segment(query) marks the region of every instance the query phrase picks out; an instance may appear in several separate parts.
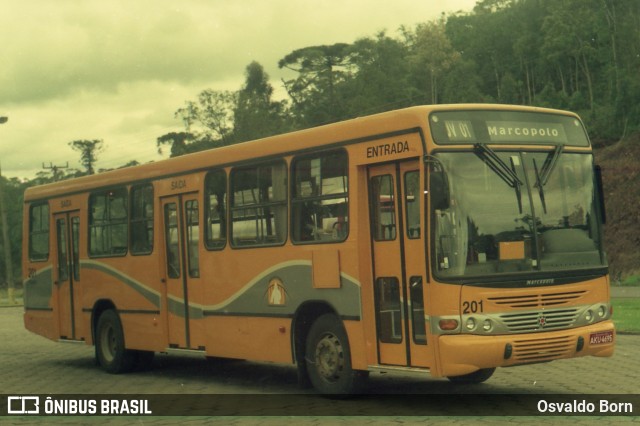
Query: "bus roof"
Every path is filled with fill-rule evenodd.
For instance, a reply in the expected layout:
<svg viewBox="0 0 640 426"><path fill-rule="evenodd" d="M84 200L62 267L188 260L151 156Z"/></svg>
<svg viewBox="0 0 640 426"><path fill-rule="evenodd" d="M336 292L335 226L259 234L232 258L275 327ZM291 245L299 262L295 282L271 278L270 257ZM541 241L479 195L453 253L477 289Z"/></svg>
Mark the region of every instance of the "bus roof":
<svg viewBox="0 0 640 426"><path fill-rule="evenodd" d="M64 194L85 192L92 189L119 186L129 183L149 181L181 175L191 171L198 171L252 161L258 158L278 157L302 151L309 151L327 145L339 145L380 135L426 126L428 114L435 111L478 110L505 110L550 113L575 116L575 114L565 111L533 107L497 104L450 104L418 106L371 115L246 142L207 150L145 164L123 168L92 175L29 188L25 192L24 201L28 202L60 196Z"/></svg>

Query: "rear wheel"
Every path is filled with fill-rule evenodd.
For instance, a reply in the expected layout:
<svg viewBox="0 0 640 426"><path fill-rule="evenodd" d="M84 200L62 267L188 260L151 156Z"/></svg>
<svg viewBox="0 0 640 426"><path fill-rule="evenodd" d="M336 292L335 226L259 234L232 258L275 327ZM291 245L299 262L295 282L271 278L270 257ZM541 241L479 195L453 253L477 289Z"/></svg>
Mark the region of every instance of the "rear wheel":
<svg viewBox="0 0 640 426"><path fill-rule="evenodd" d="M335 314L326 314L319 317L312 326L307 337L306 346L306 362L309 379L313 385L319 392L329 395L345 395L355 393L361 390L366 380L367 372L353 370L351 366L350 348L347 335L341 322Z"/></svg>
<svg viewBox="0 0 640 426"><path fill-rule="evenodd" d="M95 342L96 346L96 355L99 365L106 371L113 374L117 374L127 372L132 370L137 360L137 356L136 352L125 348L124 334L119 316L114 310L106 310L99 317L96 329L96 338Z"/></svg>
<svg viewBox="0 0 640 426"><path fill-rule="evenodd" d="M495 371L495 368L485 368L465 375L448 377L449 380L454 383L467 384L476 384L481 383L487 380L492 376Z"/></svg>

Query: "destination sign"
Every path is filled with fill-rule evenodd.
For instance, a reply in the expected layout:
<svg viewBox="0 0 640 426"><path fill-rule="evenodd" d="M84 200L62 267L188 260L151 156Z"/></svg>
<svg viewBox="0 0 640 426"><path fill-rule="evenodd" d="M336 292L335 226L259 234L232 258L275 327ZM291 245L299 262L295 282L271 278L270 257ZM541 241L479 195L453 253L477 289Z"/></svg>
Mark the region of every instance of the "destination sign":
<svg viewBox="0 0 640 426"><path fill-rule="evenodd" d="M471 121L467 120L446 120L445 125L448 137L450 141L471 142L475 140L475 136L473 131L473 127Z"/></svg>
<svg viewBox="0 0 640 426"><path fill-rule="evenodd" d="M523 122L499 121L487 121L486 124L489 137L492 142L543 142L566 143L567 139L564 128L561 124L547 123Z"/></svg>
<svg viewBox="0 0 640 426"><path fill-rule="evenodd" d="M546 144L580 146L589 146L589 142L584 128L579 120L572 116L542 112L491 110L462 110L460 111L451 111L433 112L430 116L431 133L434 141L438 144L469 144L482 143L515 144L519 143L530 144Z"/></svg>

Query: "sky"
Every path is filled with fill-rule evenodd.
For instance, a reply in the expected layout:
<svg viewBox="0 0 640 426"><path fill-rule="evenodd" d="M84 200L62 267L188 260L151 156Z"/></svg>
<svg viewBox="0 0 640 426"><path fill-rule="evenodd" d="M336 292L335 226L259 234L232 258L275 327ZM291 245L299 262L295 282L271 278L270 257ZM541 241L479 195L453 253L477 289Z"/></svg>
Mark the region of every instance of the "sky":
<svg viewBox="0 0 640 426"><path fill-rule="evenodd" d="M396 36L399 28L437 19L441 14L472 10L476 0L111 0L0 0L0 116L8 117L8 121L0 126L0 164L3 176L32 179L45 166L66 166L81 169L79 154L69 147L68 142L81 139L103 139L106 149L99 155L96 168L114 168L135 160L140 162L157 161L167 156L168 148L162 156L156 149L156 138L171 131L184 131L183 123L175 117L175 111L204 90L239 90L243 83L246 66L253 61L259 62L268 74L277 98L287 97L281 81L285 71L277 68L278 61L293 50L309 46L353 42L385 30L389 36Z"/></svg>

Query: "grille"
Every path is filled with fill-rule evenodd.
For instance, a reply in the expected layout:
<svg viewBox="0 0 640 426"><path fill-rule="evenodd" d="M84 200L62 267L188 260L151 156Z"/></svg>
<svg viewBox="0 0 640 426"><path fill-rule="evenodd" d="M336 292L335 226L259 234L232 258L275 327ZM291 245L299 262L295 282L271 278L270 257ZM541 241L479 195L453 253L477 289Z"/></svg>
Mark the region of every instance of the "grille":
<svg viewBox="0 0 640 426"><path fill-rule="evenodd" d="M558 309L550 311L510 313L500 315L500 319L507 328L509 332L517 333L526 332L543 331L566 328L574 325L579 315L578 309L574 308L572 309Z"/></svg>
<svg viewBox="0 0 640 426"><path fill-rule="evenodd" d="M493 297L487 299L498 306L506 306L512 308L531 308L564 305L575 301L585 294L587 291L575 291L573 292L545 293L543 294L533 294L521 296L499 297Z"/></svg>
<svg viewBox="0 0 640 426"><path fill-rule="evenodd" d="M575 345L570 336L564 336L553 338L517 340L513 344L513 357L516 361L524 363L531 362L539 362L548 361L556 359L565 358L571 355L575 349Z"/></svg>

